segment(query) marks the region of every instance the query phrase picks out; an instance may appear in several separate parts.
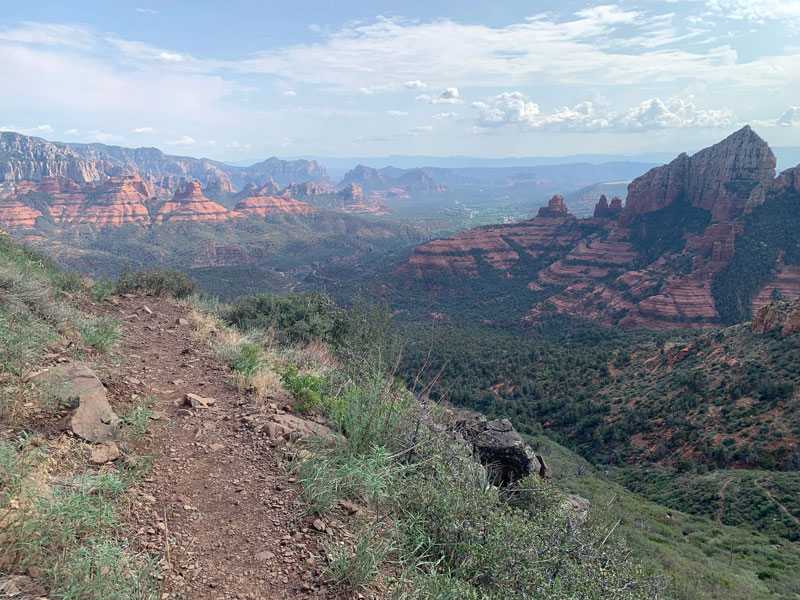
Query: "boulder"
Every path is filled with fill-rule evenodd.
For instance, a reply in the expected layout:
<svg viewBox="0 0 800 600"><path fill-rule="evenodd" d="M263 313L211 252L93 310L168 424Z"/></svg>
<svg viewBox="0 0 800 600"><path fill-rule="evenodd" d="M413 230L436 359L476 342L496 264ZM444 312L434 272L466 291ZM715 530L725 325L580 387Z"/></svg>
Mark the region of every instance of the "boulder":
<svg viewBox="0 0 800 600"><path fill-rule="evenodd" d="M478 413L463 412L456 416L456 428L468 443L472 445L481 462L487 469L492 480L496 483L506 485L523 478L533 472L545 476L549 471L544 463L527 444L525 444L508 419L488 420Z"/></svg>
<svg viewBox="0 0 800 600"><path fill-rule="evenodd" d="M117 460L121 455L118 445L112 441L108 441L92 447L90 458L91 462L97 464L103 464Z"/></svg>
<svg viewBox="0 0 800 600"><path fill-rule="evenodd" d="M339 436L329 428L323 425L289 414L276 414L270 416L268 421L264 426L264 430L271 439L283 439L289 441L296 441L315 437L320 438L334 438Z"/></svg>
<svg viewBox="0 0 800 600"><path fill-rule="evenodd" d="M59 423L59 429L71 431L76 435L92 443L102 443L111 439L118 418L109 404L105 388L96 375L86 366L74 363L63 363L34 376L33 380L37 385L45 387L48 391L56 396L65 404L76 405Z"/></svg>

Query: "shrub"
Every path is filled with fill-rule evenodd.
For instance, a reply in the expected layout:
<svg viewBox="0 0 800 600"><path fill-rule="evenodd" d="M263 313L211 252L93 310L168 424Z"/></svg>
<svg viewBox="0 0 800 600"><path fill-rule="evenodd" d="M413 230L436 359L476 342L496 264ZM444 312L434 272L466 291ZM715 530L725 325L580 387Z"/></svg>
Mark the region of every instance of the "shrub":
<svg viewBox="0 0 800 600"><path fill-rule="evenodd" d="M160 269L145 271L138 271L131 273L127 264L116 283L116 293L135 292L151 293L160 296L168 296L178 299L185 299L197 293L197 283L181 271L170 269Z"/></svg>

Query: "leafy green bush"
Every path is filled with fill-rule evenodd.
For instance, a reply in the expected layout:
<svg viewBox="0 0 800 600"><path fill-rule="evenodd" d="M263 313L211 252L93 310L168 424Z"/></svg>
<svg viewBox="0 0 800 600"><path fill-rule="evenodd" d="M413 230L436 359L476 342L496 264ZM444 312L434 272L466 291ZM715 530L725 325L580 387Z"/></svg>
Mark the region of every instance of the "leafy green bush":
<svg viewBox="0 0 800 600"><path fill-rule="evenodd" d="M297 366L293 364L285 370L279 372L285 389L289 392L297 410L301 412L307 412L323 406L323 392L327 385L325 379L308 374L299 374Z"/></svg>

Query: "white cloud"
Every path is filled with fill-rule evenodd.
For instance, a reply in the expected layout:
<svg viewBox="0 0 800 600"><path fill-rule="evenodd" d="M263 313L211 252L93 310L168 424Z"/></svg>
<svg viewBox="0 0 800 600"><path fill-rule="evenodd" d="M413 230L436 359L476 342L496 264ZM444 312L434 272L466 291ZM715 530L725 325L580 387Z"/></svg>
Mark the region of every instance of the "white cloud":
<svg viewBox="0 0 800 600"><path fill-rule="evenodd" d="M225 145L226 148L233 150L241 150L246 151L250 150L251 146L250 142L241 143L237 141L233 141Z"/></svg>
<svg viewBox="0 0 800 600"><path fill-rule="evenodd" d="M479 131L511 125L518 125L524 129L547 131L580 131L587 132L605 130L624 132L682 128L710 128L727 126L733 123L733 113L731 109L699 109L690 101L675 97L663 101L657 98L651 98L621 113L614 112L604 105L597 105L591 102L583 102L571 107L562 107L543 114L538 104L532 101L520 92L508 92L471 104L479 112L475 124Z"/></svg>
<svg viewBox="0 0 800 600"><path fill-rule="evenodd" d="M78 135L78 133L79 133L77 129L72 128L65 131L64 130L64 135L75 136L73 135Z"/></svg>
<svg viewBox="0 0 800 600"><path fill-rule="evenodd" d="M145 134L154 133L155 129L154 128L145 126L145 127L134 128L133 132L139 134Z"/></svg>
<svg viewBox="0 0 800 600"><path fill-rule="evenodd" d="M126 139L122 136L101 131L97 130L93 130L88 132L87 138L92 141L103 143L123 142Z"/></svg>
<svg viewBox="0 0 800 600"><path fill-rule="evenodd" d="M706 7L713 13L732 19L754 21L758 23L764 23L768 21L778 21L783 20L800 21L800 0L707 0Z"/></svg>
<svg viewBox="0 0 800 600"><path fill-rule="evenodd" d="M21 27L0 29L0 41L51 46L65 46L80 49L90 49L95 43L94 37L90 30L81 26L50 23L28 22L22 22Z"/></svg>
<svg viewBox="0 0 800 600"><path fill-rule="evenodd" d="M195 139L189 136L183 136L176 140L165 140L164 143L165 145L176 146L184 146L193 145L197 143Z"/></svg>
<svg viewBox="0 0 800 600"><path fill-rule="evenodd" d="M800 106L793 106L788 108L780 117L771 119L759 120L752 120L753 125L771 127L777 126L790 127L800 126Z"/></svg>
<svg viewBox="0 0 800 600"><path fill-rule="evenodd" d="M413 90L424 89L428 86L420 80L410 80L404 82L404 88L406 89Z"/></svg>
<svg viewBox="0 0 800 600"><path fill-rule="evenodd" d="M297 95L295 91L293 90L289 90L282 92L282 95L286 97L294 97Z"/></svg>
<svg viewBox="0 0 800 600"><path fill-rule="evenodd" d="M386 113L387 115L397 117L403 117L408 116L409 113L405 111L395 110L387 110Z"/></svg>
<svg viewBox="0 0 800 600"><path fill-rule="evenodd" d="M158 9L146 8L138 7L134 9L136 10L134 11L145 14L158 15L159 13Z"/></svg>
<svg viewBox="0 0 800 600"><path fill-rule="evenodd" d="M34 127L28 128L20 128L12 125L0 126L0 131L10 131L20 133L24 135L29 135L34 136L50 134L54 132L54 130L52 126L48 124L45 124Z"/></svg>
<svg viewBox="0 0 800 600"><path fill-rule="evenodd" d="M442 91L442 93L438 96L424 95L417 96L416 99L431 104L462 104L463 100L460 97L459 91L457 87L448 87Z"/></svg>
<svg viewBox="0 0 800 600"><path fill-rule="evenodd" d="M394 90L395 88L394 84L382 84L363 87L360 87L359 90L361 93L370 95L372 94L389 92Z"/></svg>
<svg viewBox="0 0 800 600"><path fill-rule="evenodd" d="M454 112L442 112L435 114L431 118L439 120L443 119L454 118L458 116L458 114Z"/></svg>

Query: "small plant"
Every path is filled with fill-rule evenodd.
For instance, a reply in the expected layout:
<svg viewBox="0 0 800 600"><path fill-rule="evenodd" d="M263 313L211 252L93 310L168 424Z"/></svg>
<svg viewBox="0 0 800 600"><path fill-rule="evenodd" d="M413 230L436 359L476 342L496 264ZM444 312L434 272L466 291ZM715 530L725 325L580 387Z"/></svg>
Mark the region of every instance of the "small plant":
<svg viewBox="0 0 800 600"><path fill-rule="evenodd" d="M91 289L91 296L94 301L101 302L116 291L116 284L112 281L102 281L104 282L95 283Z"/></svg>
<svg viewBox="0 0 800 600"><path fill-rule="evenodd" d="M229 360L229 366L235 371L247 377L251 376L263 368L263 364L260 356L260 346L253 343L246 342L236 347Z"/></svg>
<svg viewBox="0 0 800 600"><path fill-rule="evenodd" d="M119 323L117 320L107 315L101 318L88 318L83 321L80 327L80 332L81 340L84 345L92 347L102 351L108 349L117 343L120 338Z"/></svg>
<svg viewBox="0 0 800 600"><path fill-rule="evenodd" d="M365 528L358 536L351 547L341 542L332 544L328 548L328 563L322 572L329 577L335 585L341 586L352 592L366 591L380 577L380 567L392 550L388 538L378 531L376 526Z"/></svg>
<svg viewBox="0 0 800 600"><path fill-rule="evenodd" d="M285 389L289 392L297 410L300 412L309 412L323 406L324 403L323 392L327 385L325 379L308 374L299 374L297 366L293 364L287 369L280 373Z"/></svg>
<svg viewBox="0 0 800 600"><path fill-rule="evenodd" d="M129 266L126 264L116 284L116 293L135 292L145 292L154 294L158 296L168 296L178 299L185 299L198 293L197 282L191 279L183 272L171 269L161 269L131 272Z"/></svg>

